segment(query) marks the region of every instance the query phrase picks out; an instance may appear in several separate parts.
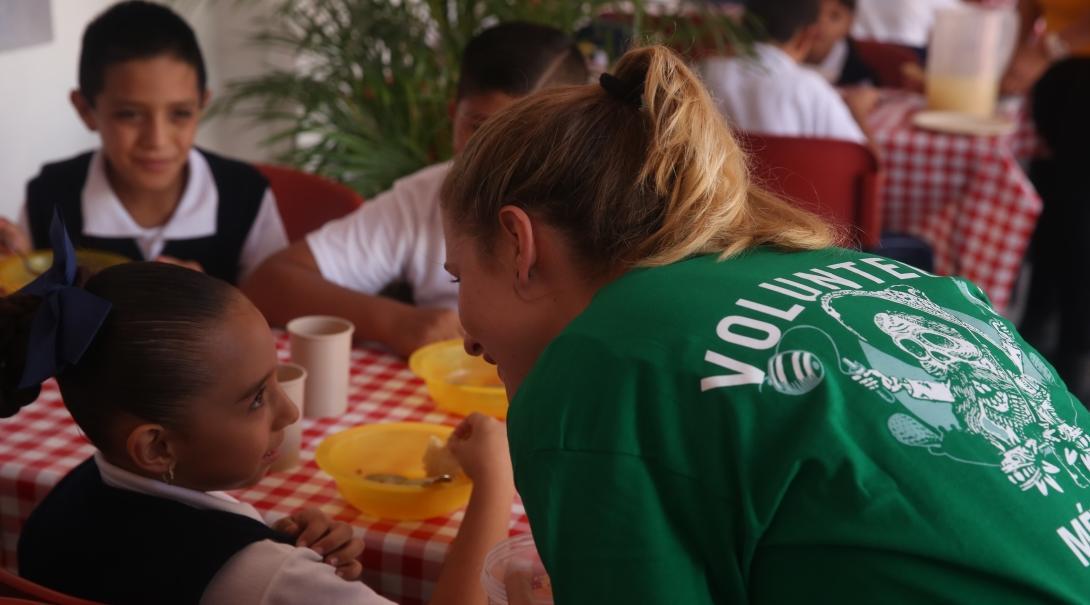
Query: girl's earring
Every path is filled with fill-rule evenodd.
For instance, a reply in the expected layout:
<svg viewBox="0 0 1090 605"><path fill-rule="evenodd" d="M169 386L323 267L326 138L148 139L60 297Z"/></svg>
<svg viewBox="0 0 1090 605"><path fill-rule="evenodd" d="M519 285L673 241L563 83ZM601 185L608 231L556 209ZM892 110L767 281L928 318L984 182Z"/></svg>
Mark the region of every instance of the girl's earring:
<svg viewBox="0 0 1090 605"><path fill-rule="evenodd" d="M168 484L172 484L175 477L174 472L175 466L173 462L168 469L168 471L164 474L162 478L164 482Z"/></svg>

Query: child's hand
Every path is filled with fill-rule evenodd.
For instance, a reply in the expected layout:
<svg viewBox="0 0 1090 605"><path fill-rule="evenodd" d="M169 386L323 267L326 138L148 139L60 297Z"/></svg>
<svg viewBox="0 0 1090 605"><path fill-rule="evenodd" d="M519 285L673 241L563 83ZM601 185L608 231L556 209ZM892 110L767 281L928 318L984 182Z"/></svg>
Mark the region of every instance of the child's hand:
<svg viewBox="0 0 1090 605"><path fill-rule="evenodd" d="M501 487L513 487L513 474L505 424L490 417L474 412L457 427L448 442L448 447L457 459L467 476L477 484L492 483Z"/></svg>
<svg viewBox="0 0 1090 605"><path fill-rule="evenodd" d="M31 244L28 235L16 224L6 219L0 217L0 254L25 254L31 251Z"/></svg>
<svg viewBox="0 0 1090 605"><path fill-rule="evenodd" d="M204 273L203 267L197 261L187 261L169 256L162 255L154 259L158 262L175 265Z"/></svg>
<svg viewBox="0 0 1090 605"><path fill-rule="evenodd" d="M323 557L323 561L336 569L336 573L345 580L357 580L362 573L362 566L357 559L364 549L363 541L355 537L351 526L343 522L333 521L320 510L311 508L299 510L275 523L273 528L296 538L296 546L308 547Z"/></svg>
<svg viewBox="0 0 1090 605"><path fill-rule="evenodd" d="M858 120L865 119L873 110L876 106L879 99L879 93L875 87L867 85L859 85L841 89L842 95L851 113Z"/></svg>
<svg viewBox="0 0 1090 605"><path fill-rule="evenodd" d="M463 337L464 333L457 312L447 309L408 307L405 312L392 326L392 337L386 342L399 356L407 357L423 346L439 341Z"/></svg>

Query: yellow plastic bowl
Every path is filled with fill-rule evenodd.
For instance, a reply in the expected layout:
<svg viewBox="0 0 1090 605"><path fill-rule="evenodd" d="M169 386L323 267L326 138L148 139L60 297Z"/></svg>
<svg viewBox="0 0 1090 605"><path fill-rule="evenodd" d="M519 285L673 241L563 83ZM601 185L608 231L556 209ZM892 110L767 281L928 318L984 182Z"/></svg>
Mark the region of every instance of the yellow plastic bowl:
<svg viewBox="0 0 1090 605"><path fill-rule="evenodd" d="M506 418L508 406L506 392L494 366L480 358L466 354L461 340L448 340L426 346L413 353L408 361L411 371L424 380L430 395L440 409L463 415L479 412L502 420Z"/></svg>
<svg viewBox="0 0 1090 605"><path fill-rule="evenodd" d="M377 473L399 474L411 478L424 478L423 458L430 436L437 436L445 441L454 430L450 427L424 423L402 422L359 426L329 436L320 443L316 452L316 462L321 469L333 477L341 494L353 507L366 514L381 518L400 520L419 520L449 515L467 504L472 488L472 482L462 474L457 475L452 482L425 487L387 484L364 479L367 475Z"/></svg>
<svg viewBox="0 0 1090 605"><path fill-rule="evenodd" d="M43 273L51 267L53 255L51 250L39 250L27 253L25 264L23 259L17 255L10 255L0 260L0 289L8 293L15 292L35 279L39 273ZM130 262L128 258L113 253L86 249L76 250L77 264L94 272L119 264Z"/></svg>

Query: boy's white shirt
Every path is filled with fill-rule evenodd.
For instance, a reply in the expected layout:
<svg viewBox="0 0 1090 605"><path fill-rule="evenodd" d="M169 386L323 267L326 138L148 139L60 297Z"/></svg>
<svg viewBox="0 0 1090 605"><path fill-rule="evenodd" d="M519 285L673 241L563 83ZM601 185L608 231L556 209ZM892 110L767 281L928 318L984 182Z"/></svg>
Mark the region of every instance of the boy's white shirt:
<svg viewBox="0 0 1090 605"><path fill-rule="evenodd" d="M717 57L704 60L698 68L717 105L732 127L751 132L781 136L828 138L865 143L866 137L842 98L833 86L814 70L804 66L773 44L759 43L754 45L755 57Z"/></svg>
<svg viewBox="0 0 1090 605"><path fill-rule="evenodd" d="M446 251L439 202L440 188L451 166L450 161L424 168L395 182L392 187L347 216L330 222L307 236L306 242L324 279L342 287L372 295L378 293L391 282L404 281L411 285L415 302L418 306L456 308L458 289L444 269Z"/></svg>
<svg viewBox="0 0 1090 605"><path fill-rule="evenodd" d="M264 540L245 547L228 560L207 586L200 601L201 605L290 605L304 603L308 605L360 604L367 605L392 605L390 601L377 594L363 583L346 581L337 576L333 567L323 562L318 554L310 549ZM219 510L247 517L265 523L255 508L223 492L200 492L139 476L109 463L97 451L94 456L103 482L112 487L172 500L200 509Z"/></svg>
<svg viewBox="0 0 1090 605"><path fill-rule="evenodd" d="M188 177L181 199L167 223L159 227L145 228L136 223L111 187L106 174L104 157L100 150L93 153L81 198L84 235L107 238L133 238L145 260L153 260L161 255L167 241L207 237L216 234L219 198L218 190L207 161L196 149L190 149L188 157ZM269 256L288 245L288 238L271 189L266 188L260 207L247 235L240 256L239 280L244 279ZM20 217L20 225L25 230L29 229L25 206Z"/></svg>
<svg viewBox="0 0 1090 605"><path fill-rule="evenodd" d="M930 33L934 24L936 12L940 9L961 4L961 0L858 0L852 32L852 36L857 39L891 43L920 48L928 47Z"/></svg>

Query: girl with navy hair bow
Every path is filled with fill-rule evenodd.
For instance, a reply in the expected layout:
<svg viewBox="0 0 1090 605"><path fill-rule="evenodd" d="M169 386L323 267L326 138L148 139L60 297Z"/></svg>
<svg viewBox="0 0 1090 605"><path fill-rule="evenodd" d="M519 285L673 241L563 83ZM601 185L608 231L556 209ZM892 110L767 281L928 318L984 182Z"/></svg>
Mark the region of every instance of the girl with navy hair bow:
<svg viewBox="0 0 1090 605"><path fill-rule="evenodd" d="M56 260L52 269L22 291L0 300L0 416L10 416L37 398L40 383L55 375L66 406L97 452L62 479L30 516L19 539L19 572L30 580L79 597L107 603L389 603L356 579L362 574L357 558L363 547L347 524L331 521L318 510L298 511L273 527L267 526L254 508L221 491L251 486L264 476L277 455L284 428L297 420L298 412L275 381L277 361L273 337L263 316L236 288L202 273L161 263L132 263L103 270L78 287L74 253L59 219L54 219L52 237ZM478 579L486 550L505 536L513 489L504 428L497 421L474 415L458 429L450 447L476 486L459 535L452 545L435 590L434 603L484 601Z"/></svg>

